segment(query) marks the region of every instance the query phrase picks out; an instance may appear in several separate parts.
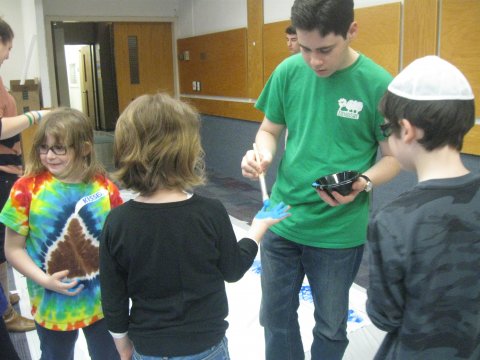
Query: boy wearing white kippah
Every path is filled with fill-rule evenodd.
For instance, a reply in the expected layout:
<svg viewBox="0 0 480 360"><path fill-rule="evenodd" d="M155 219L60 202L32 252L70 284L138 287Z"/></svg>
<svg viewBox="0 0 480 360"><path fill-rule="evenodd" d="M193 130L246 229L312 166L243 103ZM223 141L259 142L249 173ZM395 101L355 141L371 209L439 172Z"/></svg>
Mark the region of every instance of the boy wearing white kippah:
<svg viewBox="0 0 480 360"><path fill-rule="evenodd" d="M375 359L480 359L480 218L480 175L469 171L462 162L460 154L464 136L475 125L474 95L466 78L455 66L436 56L428 56L412 62L392 81L380 104L380 109L386 120L382 128L391 150L404 169L414 171L418 178L418 184L379 211L371 220L368 230L368 238L370 249L370 285L368 291L367 311L373 323L387 333Z"/></svg>

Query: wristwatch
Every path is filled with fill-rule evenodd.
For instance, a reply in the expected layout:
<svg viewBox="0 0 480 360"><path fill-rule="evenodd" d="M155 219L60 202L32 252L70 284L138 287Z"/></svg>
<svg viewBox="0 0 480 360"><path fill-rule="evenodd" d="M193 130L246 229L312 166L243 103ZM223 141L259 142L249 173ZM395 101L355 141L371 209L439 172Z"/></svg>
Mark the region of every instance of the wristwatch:
<svg viewBox="0 0 480 360"><path fill-rule="evenodd" d="M367 193L371 191L373 187L373 184L370 179L366 175L362 174L358 176L361 177L365 179L366 180L366 184L364 189L363 191L367 192Z"/></svg>

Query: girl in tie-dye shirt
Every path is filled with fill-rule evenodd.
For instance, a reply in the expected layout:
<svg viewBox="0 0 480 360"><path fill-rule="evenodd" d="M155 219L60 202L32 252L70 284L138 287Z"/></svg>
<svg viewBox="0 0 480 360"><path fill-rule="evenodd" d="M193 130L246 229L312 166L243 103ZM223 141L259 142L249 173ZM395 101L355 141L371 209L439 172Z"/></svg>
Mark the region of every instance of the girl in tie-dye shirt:
<svg viewBox="0 0 480 360"><path fill-rule="evenodd" d="M42 359L72 359L79 328L83 330L92 359L117 359L118 355L104 323L100 297L99 272L99 246L98 239L108 212L122 202L118 189L105 175L104 171L95 158L93 142L93 127L88 118L77 110L62 108L53 111L44 117L36 133L25 175L14 184L8 201L0 214L0 220L7 227L5 248L8 261L20 272L26 276L33 314L41 344Z"/></svg>

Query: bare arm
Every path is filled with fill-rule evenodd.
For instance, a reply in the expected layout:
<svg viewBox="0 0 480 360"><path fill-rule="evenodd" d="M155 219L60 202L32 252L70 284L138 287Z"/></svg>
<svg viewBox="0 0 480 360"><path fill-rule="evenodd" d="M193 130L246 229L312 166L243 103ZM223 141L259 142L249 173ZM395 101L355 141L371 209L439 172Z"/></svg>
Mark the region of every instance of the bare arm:
<svg viewBox="0 0 480 360"><path fill-rule="evenodd" d="M43 110L39 111L32 111L25 114L20 115L13 117L4 117L0 120L2 121L0 139L6 139L18 134L32 125L39 122L41 118L49 112L49 110Z"/></svg>
<svg viewBox="0 0 480 360"><path fill-rule="evenodd" d="M121 360L129 360L132 358L133 352L133 344L129 338L128 335L126 335L122 337L114 337L114 340L117 351L119 353L120 357Z"/></svg>
<svg viewBox="0 0 480 360"><path fill-rule="evenodd" d="M397 160L395 159L390 150L387 141L382 141L379 145L382 154L382 158L366 171L364 173L371 181L374 187L378 186L387 182L394 178L400 172L400 166ZM323 200L332 206L336 206L354 201L357 195L365 189L366 181L364 178L359 178L352 186L353 192L346 196L343 196L334 191L333 194L336 200L333 200L325 191L317 190L317 192Z"/></svg>
<svg viewBox="0 0 480 360"><path fill-rule="evenodd" d="M75 296L83 289L83 285L81 285L74 291L70 290L78 284L77 281L66 283L61 280L68 275L68 270L65 270L49 275L42 271L34 262L25 249L26 237L7 227L6 226L5 245L5 254L7 259L16 270L43 287L62 294L70 296Z"/></svg>
<svg viewBox="0 0 480 360"><path fill-rule="evenodd" d="M265 117L257 133L255 141L258 148L260 157L260 165L256 162L255 155L253 150L248 150L242 160L241 167L243 176L253 179L257 179L259 174L263 172L266 172L271 163L276 152L278 139L283 130L284 126L273 123L269 119Z"/></svg>

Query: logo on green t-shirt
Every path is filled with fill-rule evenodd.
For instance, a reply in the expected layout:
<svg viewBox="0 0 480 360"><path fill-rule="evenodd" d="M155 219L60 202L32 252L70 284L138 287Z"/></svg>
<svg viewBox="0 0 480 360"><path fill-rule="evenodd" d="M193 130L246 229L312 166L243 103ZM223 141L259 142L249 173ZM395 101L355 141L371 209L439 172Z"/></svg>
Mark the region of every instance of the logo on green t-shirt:
<svg viewBox="0 0 480 360"><path fill-rule="evenodd" d="M348 100L348 101L344 98L340 98L338 101L339 108L337 112L337 116L352 119L358 120L360 115L358 114L362 111L363 107L363 102L356 100Z"/></svg>

